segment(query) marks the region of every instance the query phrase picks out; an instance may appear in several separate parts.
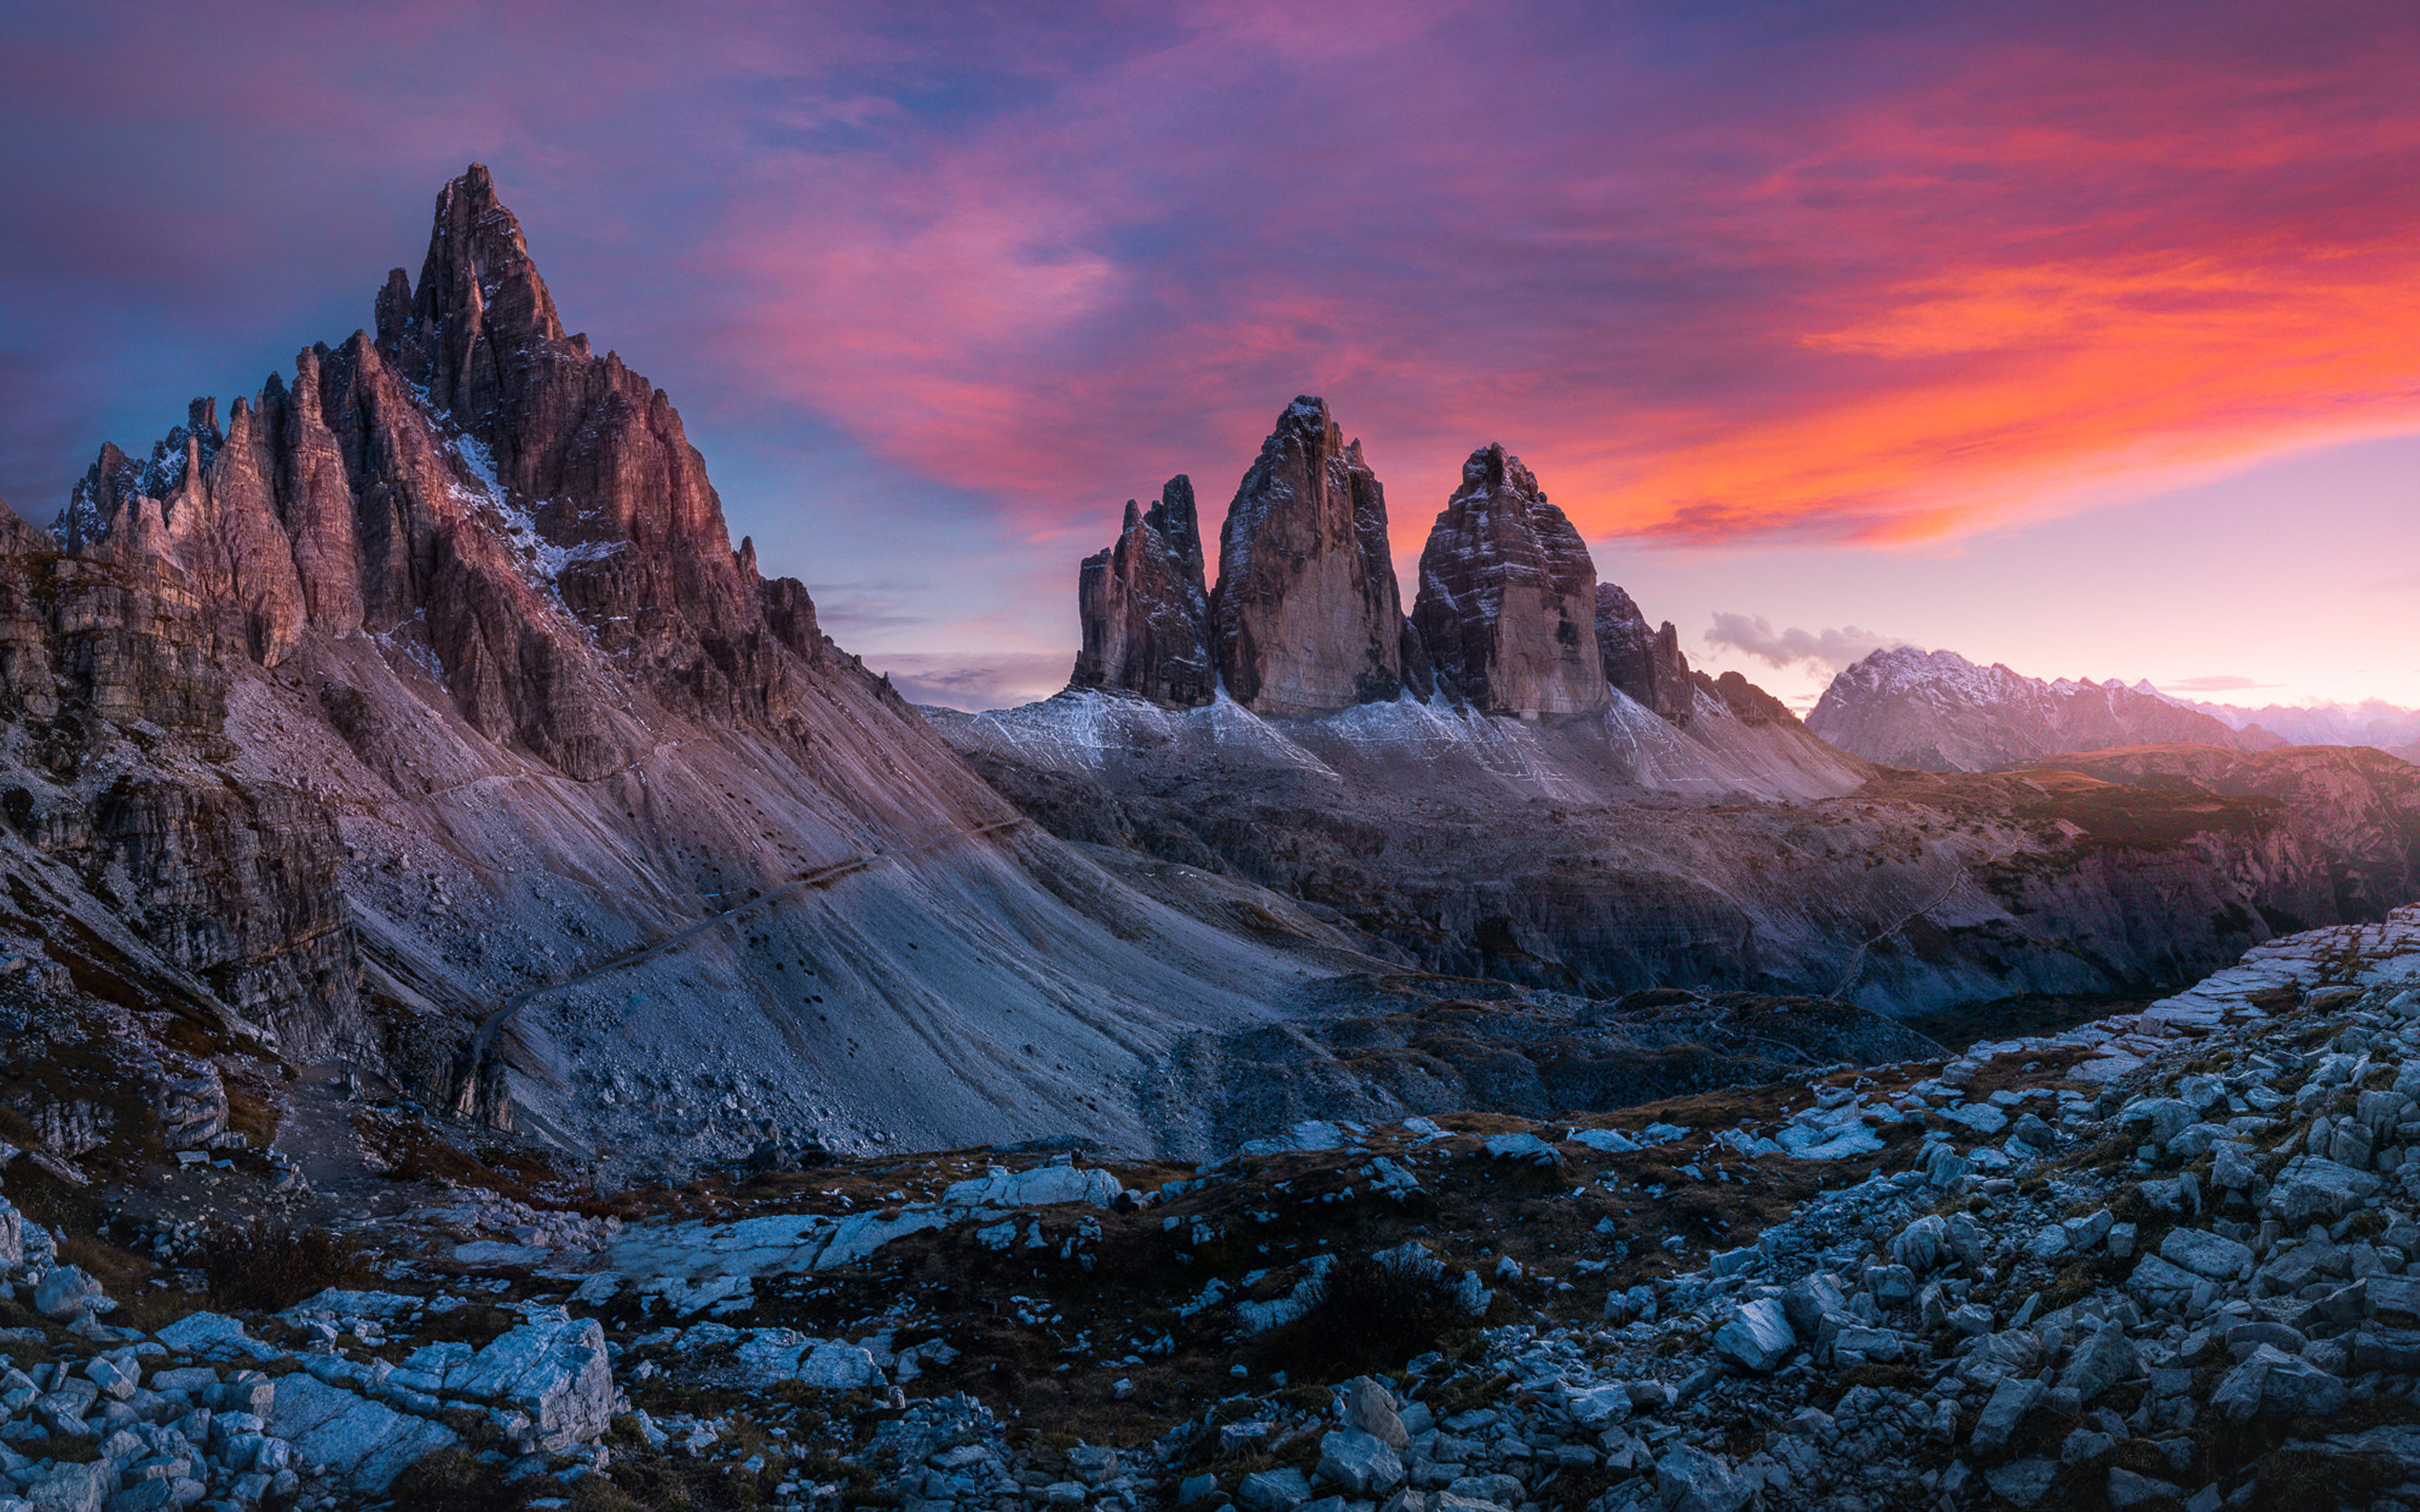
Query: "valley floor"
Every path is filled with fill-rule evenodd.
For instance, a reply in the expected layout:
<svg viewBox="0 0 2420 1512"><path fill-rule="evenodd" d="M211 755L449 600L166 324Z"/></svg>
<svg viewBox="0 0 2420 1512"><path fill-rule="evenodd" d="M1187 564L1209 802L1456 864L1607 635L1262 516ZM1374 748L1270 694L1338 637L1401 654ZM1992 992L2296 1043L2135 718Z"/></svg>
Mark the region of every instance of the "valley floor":
<svg viewBox="0 0 2420 1512"><path fill-rule="evenodd" d="M21 1157L0 1244L15 1270L0 1387L0 1468L34 1506L413 1505L1053 1507L1435 1512L1562 1507L2420 1505L2420 918L2407 909L2386 922L2273 940L2191 991L2118 1016L1917 1061L1842 1066L1582 1118L1419 1117L1383 1125L1311 1119L1208 1166L1094 1161L1079 1149L1015 1148L872 1160L603 1195L492 1134L300 1088L292 1128L350 1142L348 1163L226 1155L79 1204ZM347 1243L206 1229L198 1216L307 1211L345 1209Z"/></svg>

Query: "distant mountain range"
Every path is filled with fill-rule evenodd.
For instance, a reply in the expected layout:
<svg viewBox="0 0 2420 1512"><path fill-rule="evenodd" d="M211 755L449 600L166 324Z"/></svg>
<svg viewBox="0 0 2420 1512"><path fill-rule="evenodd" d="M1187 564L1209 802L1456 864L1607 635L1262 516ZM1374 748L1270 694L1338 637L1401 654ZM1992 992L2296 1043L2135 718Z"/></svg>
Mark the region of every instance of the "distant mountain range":
<svg viewBox="0 0 2420 1512"><path fill-rule="evenodd" d="M1845 751L1885 764L1934 771L1987 771L2051 756L2138 745L2193 743L2249 753L2293 746L2368 746L2409 759L2420 755L2420 712L2373 701L2354 705L2269 705L2258 710L2177 699L2142 681L2045 680L2024 676L2003 665L1980 666L1953 652L1904 646L1877 651L1838 674L1807 718L1807 728Z"/></svg>
<svg viewBox="0 0 2420 1512"><path fill-rule="evenodd" d="M2256 726L2294 745L2369 746L2412 759L2420 756L2420 711L2371 699L2355 704L2331 703L2304 706L2271 704L2255 709L2208 702L2180 701L2241 732Z"/></svg>
<svg viewBox="0 0 2420 1512"><path fill-rule="evenodd" d="M2180 704L2147 684L2035 679L2000 665L1981 667L1952 652L1903 646L1875 652L1837 675L1807 719L1808 729L1845 750L1885 764L1934 771L1986 771L2049 755L2133 745L2185 742L2246 751L2272 748L2287 742L2254 725L2237 729L2208 712Z"/></svg>

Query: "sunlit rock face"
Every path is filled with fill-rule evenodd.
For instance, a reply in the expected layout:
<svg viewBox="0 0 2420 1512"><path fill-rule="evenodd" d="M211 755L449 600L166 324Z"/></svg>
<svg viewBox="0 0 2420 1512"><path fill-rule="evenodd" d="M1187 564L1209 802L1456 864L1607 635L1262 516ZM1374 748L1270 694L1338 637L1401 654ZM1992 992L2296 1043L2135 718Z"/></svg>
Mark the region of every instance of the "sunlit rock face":
<svg viewBox="0 0 2420 1512"><path fill-rule="evenodd" d="M1528 717L1592 712L1610 702L1596 631L1596 574L1585 544L1560 510L1549 502L1528 469L1497 443L1476 450L1465 464L1462 483L1435 521L1420 560L1419 588L1411 621L1432 660L1438 689L1484 712Z"/></svg>
<svg viewBox="0 0 2420 1512"><path fill-rule="evenodd" d="M1678 727L1687 725L1695 702L1694 685L1687 660L1680 648L1677 629L1669 620L1654 630L1625 589L1610 582L1597 585L1595 625L1606 682Z"/></svg>
<svg viewBox="0 0 2420 1512"><path fill-rule="evenodd" d="M1347 445L1324 399L1305 395L1287 408L1237 491L1221 532L1221 575L1211 599L1212 634L1218 671L1232 698L1258 714L1316 714L1394 698L1406 687L1406 633L1388 546L1384 493L1356 441Z"/></svg>
<svg viewBox="0 0 2420 1512"><path fill-rule="evenodd" d="M1130 692L1170 708L1200 707L1215 701L1218 681L1208 640L1208 596L1194 495L1189 477L1180 474L1166 484L1159 501L1146 513L1129 500L1118 543L1081 563L1078 595L1083 644L1069 682L1072 687Z"/></svg>

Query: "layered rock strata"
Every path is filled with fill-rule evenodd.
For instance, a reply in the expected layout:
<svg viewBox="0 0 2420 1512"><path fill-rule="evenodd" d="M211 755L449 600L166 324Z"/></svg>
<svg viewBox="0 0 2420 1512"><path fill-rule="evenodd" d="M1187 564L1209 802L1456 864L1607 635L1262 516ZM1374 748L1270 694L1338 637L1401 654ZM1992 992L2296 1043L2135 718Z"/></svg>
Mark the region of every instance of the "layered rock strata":
<svg viewBox="0 0 2420 1512"><path fill-rule="evenodd" d="M1208 602L1202 549L1191 481L1181 473L1165 485L1159 501L1145 513L1129 500L1118 543L1080 563L1078 597L1083 644L1070 679L1070 687L1131 692L1171 708L1199 707L1214 702L1218 680L1209 645Z"/></svg>
<svg viewBox="0 0 2420 1512"><path fill-rule="evenodd" d="M1218 672L1233 699L1257 713L1281 715L1320 713L1394 698L1406 687L1406 629L1391 560L1383 491L1356 440L1347 445L1324 399L1304 395L1288 407L1239 486L1222 528L1220 575L1209 603Z"/></svg>
<svg viewBox="0 0 2420 1512"><path fill-rule="evenodd" d="M1420 560L1419 588L1410 621L1428 651L1439 689L1485 713L1534 717L1590 713L1609 702L1597 632L1597 578L1585 544L1559 509L1547 501L1529 471L1497 443L1475 451L1465 464L1462 482L1435 523Z"/></svg>

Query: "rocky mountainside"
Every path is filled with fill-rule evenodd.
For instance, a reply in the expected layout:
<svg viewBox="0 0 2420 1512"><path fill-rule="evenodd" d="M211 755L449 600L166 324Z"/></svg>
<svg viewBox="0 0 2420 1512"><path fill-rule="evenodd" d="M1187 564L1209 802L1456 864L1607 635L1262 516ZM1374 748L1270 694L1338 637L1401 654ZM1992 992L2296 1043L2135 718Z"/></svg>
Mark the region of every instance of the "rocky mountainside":
<svg viewBox="0 0 2420 1512"><path fill-rule="evenodd" d="M0 533L0 926L37 993L28 1063L66 1055L105 1023L161 1083L311 1069L647 1165L784 1150L1081 1134L1137 1149L1191 1136L1146 1125L1135 1078L1175 1036L1253 1023L1305 980L1367 962L1276 898L1233 930L1242 884L1187 888L1101 869L1020 819L891 689L822 635L800 585L759 576L750 543L732 548L714 490L665 393L565 326L486 170L474 167L441 194L419 278L395 271L376 297L376 332L310 349L225 414L206 399L141 460L106 446L49 535L8 517ZM31 1119L92 1123L60 1075L16 1090ZM113 1118L145 1120L138 1079Z"/></svg>
<svg viewBox="0 0 2420 1512"><path fill-rule="evenodd" d="M1962 1049L1810 1032L1806 1005L1725 1005L1659 994L1675 1032L1723 1022L1745 1038L1781 1028L1770 1078L1572 1117L1325 1115L1201 1165L1017 1149L893 1155L618 1196L611 1211L569 1179L456 1166L511 1191L396 1180L354 1232L375 1267L323 1288L230 1274L215 1240L167 1214L116 1213L103 1238L70 1234L0 1202L0 1260L13 1284L0 1472L33 1507L259 1503L318 1512L367 1504L769 1507L814 1512L868 1504L1272 1512L1726 1512L1858 1506L2386 1508L2420 1506L2420 916L2275 939L2179 995L2085 1023Z"/></svg>
<svg viewBox="0 0 2420 1512"><path fill-rule="evenodd" d="M1410 622L1429 657L1440 691L1486 715L1584 715L1609 702L1607 675L1597 643L1598 588L1592 561L1577 532L1539 488L1529 471L1497 443L1474 452L1464 467L1462 483L1435 521L1419 562L1419 587Z"/></svg>
<svg viewBox="0 0 2420 1512"><path fill-rule="evenodd" d="M1685 731L1622 699L1598 718L1534 723L1405 702L1314 718L1260 719L1228 702L1183 713L1091 693L981 716L927 710L939 729L1024 811L1063 838L1090 844L1104 864L1239 877L1285 896L1375 954L1411 967L1604 995L1663 985L1850 997L1900 1015L2018 994L2144 994L2182 981L2274 932L2346 918L2375 918L2408 895L2401 867L2382 865L2377 841L2331 817L2337 808L2396 813L2420 794L2420 770L2320 756L2344 795L2307 814L2284 798L2040 772L2022 777L1882 771L1837 755L1828 793L1796 754L1801 739L1736 679L1700 687ZM1743 802L1750 783L1780 797Z"/></svg>
<svg viewBox="0 0 2420 1512"><path fill-rule="evenodd" d="M2331 856L2331 881L2343 905L2359 912L2351 899L2420 893L2420 786L2414 786L2411 763L2391 754L2364 748L2293 747L2258 752L2231 751L2200 744L2122 748L2042 760L2033 769L2061 769L2167 794L2264 797L2282 802Z"/></svg>
<svg viewBox="0 0 2420 1512"><path fill-rule="evenodd" d="M1808 729L1845 750L1885 764L1934 771L1986 771L2041 756L2139 744L2194 742L2231 748L2259 748L2276 744L2274 737L2242 733L2206 714L2170 702L2145 685L2130 687L2116 682L2047 682L2022 676L2004 666L1979 667L1951 652L1902 647L1879 650L1838 674L1807 718Z"/></svg>
<svg viewBox="0 0 2420 1512"><path fill-rule="evenodd" d="M1519 462L1498 445L1478 449L1432 532L1398 669L1426 669L1430 684L1361 680L1390 638L1365 598L1331 587L1345 557L1375 572L1384 534L1353 535L1349 522L1383 520L1383 494L1318 399L1290 406L1239 490L1221 540L1249 560L1267 624L1335 624L1340 603L1358 627L1342 659L1311 639L1292 675L1329 689L1317 700L1268 700L1224 683L1190 707L1139 673L1193 647L1186 616L1098 613L1105 583L1127 605L1183 601L1153 560L1185 560L1130 511L1117 548L1085 568L1086 678L1054 700L979 716L927 709L937 729L1022 811L1109 867L1236 879L1283 896L1371 954L1417 969L1602 995L1668 985L1856 999L1893 1014L2022 994L2141 993L2186 980L2276 930L2378 915L2414 895L2401 811L2420 792L2420 772L2334 754L2314 760L2308 779L2228 790L2145 786L2132 774L1947 781L1879 767L1827 742L1741 675L1693 672L1668 623L1656 631L1620 586L1597 583L1585 545ZM1948 657L1898 652L1870 659L1835 687L1888 685L1902 723L1948 710L1928 739L1963 749L2015 700L2070 734L2118 730L2112 709L2162 728L2236 739L2214 720L2118 687L2036 685ZM1321 502L1326 566L1269 578L1268 563L1304 563L1309 501ZM1233 666L1243 632L1213 614L1213 660Z"/></svg>

